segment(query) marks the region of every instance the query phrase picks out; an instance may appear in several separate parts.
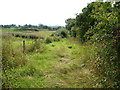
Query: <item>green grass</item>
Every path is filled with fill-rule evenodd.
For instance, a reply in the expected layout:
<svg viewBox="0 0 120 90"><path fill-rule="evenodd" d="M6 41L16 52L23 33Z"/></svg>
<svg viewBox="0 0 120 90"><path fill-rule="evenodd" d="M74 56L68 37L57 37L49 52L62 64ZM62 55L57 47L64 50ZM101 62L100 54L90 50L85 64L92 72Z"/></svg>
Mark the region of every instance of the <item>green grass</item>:
<svg viewBox="0 0 120 90"><path fill-rule="evenodd" d="M2 32L19 32L30 33L32 31L29 31L17 30L13 28L1 28L0 30L2 30Z"/></svg>
<svg viewBox="0 0 120 90"><path fill-rule="evenodd" d="M30 35L38 37L42 36L40 37L46 38L50 36L51 34L55 32L56 31L52 31L44 30L40 29L40 31L32 31L18 30L13 29L15 28L8 29L10 28L2 28L0 29L3 35L8 33L12 34L12 33L16 35L23 36L21 35L28 36L29 38Z"/></svg>
<svg viewBox="0 0 120 90"><path fill-rule="evenodd" d="M4 81L6 84L6 88L8 83L9 87L16 88L59 88L87 88L100 87L102 86L98 85L97 84L98 77L95 77L93 73L91 73L91 64L92 60L96 59L96 56L93 57L94 53L94 47L91 46L91 47L84 46L79 43L74 39L75 40L67 39L62 39L58 42L53 42L49 44L43 44L42 48L39 50L44 49L43 50L41 53L38 49L37 53L36 51L27 53L26 52L26 56L28 60L27 64L23 66L15 68L12 68L7 70L7 74L9 81L6 80L5 76L3 76ZM14 47L20 47L22 44L22 40L24 39L18 38L14 38L14 42L13 43ZM33 41L29 39L25 39L26 41L26 46L32 45ZM22 53L22 52L23 51L19 52Z"/></svg>
<svg viewBox="0 0 120 90"><path fill-rule="evenodd" d="M38 29L38 31L50 31L47 29Z"/></svg>
<svg viewBox="0 0 120 90"><path fill-rule="evenodd" d="M0 30L2 30L2 32L26 32L26 33L29 33L33 31L27 31L27 29L26 30L19 30L19 28L1 28ZM48 29L37 29L38 31L50 31ZM35 30L36 30L36 27ZM28 29L30 29L28 28ZM33 28L34 29L34 28ZM36 32L37 32L37 31Z"/></svg>
<svg viewBox="0 0 120 90"><path fill-rule="evenodd" d="M16 37L9 37L9 34L8 37L3 38L3 55L6 61L7 65L11 65L10 68L6 69L6 76L4 72L3 75L3 79L4 87L19 88L102 88L104 83L103 83L98 75L94 73L94 68L93 68L96 63L96 61L98 57L97 53L98 47L97 50L93 43L93 45L84 45L80 43L77 39L73 38L66 38L62 39L60 38L59 37L60 41L57 41L51 40L51 43L45 43L46 39L42 40L38 40ZM42 35L46 38L52 39L56 37L50 37L50 35L54 32L46 31L41 31L39 32L32 32L38 35ZM23 40L25 40L25 44L26 50L25 48L25 53L23 53ZM110 81L105 81L113 86L112 85Z"/></svg>
<svg viewBox="0 0 120 90"><path fill-rule="evenodd" d="M41 35L45 37L48 37L54 32L56 31L41 31L37 32L33 32L39 35Z"/></svg>

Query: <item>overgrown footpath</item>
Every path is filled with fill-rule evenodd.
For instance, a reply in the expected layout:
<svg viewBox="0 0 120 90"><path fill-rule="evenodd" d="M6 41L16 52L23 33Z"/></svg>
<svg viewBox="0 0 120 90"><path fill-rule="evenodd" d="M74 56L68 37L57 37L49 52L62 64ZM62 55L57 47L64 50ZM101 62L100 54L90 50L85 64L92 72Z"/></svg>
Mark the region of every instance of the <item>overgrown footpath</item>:
<svg viewBox="0 0 120 90"><path fill-rule="evenodd" d="M12 37L4 37L3 40L3 57L2 55L3 61L3 88L83 88L102 87L102 85L100 82L100 78L92 73L93 71L93 63L97 56L95 53L95 49L94 46L89 46L81 45L77 39L69 38L64 38L59 40L53 41L52 42L50 38L46 38L46 40L34 39L36 40L31 39L27 39ZM25 50L23 53L23 39L25 42Z"/></svg>
<svg viewBox="0 0 120 90"><path fill-rule="evenodd" d="M115 2L112 6L110 2L93 2L89 4L88 3L87 7L83 8L82 13L76 15L76 18L72 19L70 18L66 20L66 29L62 28L54 32L49 33L42 31L46 36L41 36L40 34L32 32L28 33L22 32L21 33L15 32L10 32L3 36L2 50L3 76L3 87L7 88L7 87L32 88L64 88L103 88L120 88L120 9L119 11L120 6L120 2Z"/></svg>

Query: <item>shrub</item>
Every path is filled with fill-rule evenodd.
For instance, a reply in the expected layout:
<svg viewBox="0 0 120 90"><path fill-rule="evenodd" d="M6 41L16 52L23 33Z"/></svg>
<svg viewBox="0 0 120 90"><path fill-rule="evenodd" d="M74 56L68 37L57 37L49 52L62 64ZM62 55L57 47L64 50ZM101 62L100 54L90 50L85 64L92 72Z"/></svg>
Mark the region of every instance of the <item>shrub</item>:
<svg viewBox="0 0 120 90"><path fill-rule="evenodd" d="M52 38L51 37L47 37L45 41L46 44L52 43Z"/></svg>
<svg viewBox="0 0 120 90"><path fill-rule="evenodd" d="M64 29L60 29L56 31L56 32L51 35L52 36L59 36L63 38L67 38L68 36L68 31L67 30L63 28Z"/></svg>
<svg viewBox="0 0 120 90"><path fill-rule="evenodd" d="M55 37L54 35L53 40L54 41L60 41L61 38L59 37Z"/></svg>
<svg viewBox="0 0 120 90"><path fill-rule="evenodd" d="M47 47L46 46L44 42L39 39L35 39L30 45L27 45L26 49L26 53L32 52L36 52L41 53L45 52Z"/></svg>

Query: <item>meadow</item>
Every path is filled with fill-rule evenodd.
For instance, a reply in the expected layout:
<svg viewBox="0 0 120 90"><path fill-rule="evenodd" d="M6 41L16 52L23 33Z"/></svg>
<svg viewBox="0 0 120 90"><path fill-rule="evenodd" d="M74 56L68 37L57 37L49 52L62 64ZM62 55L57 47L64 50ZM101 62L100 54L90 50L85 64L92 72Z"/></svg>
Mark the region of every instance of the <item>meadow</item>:
<svg viewBox="0 0 120 90"><path fill-rule="evenodd" d="M94 66L98 57L96 49L94 45L84 45L79 42L79 40L71 37L65 38L53 36L50 36L56 31L48 31L30 32L30 35L28 32L24 35L29 35L25 38L21 36L26 32L19 33L19 37L15 37L16 32L8 33L7 33L3 31L2 36L2 62L3 66L2 80L3 78L2 84L3 88L100 88L104 86L102 85L106 85L106 84L101 81L99 74L94 73ZM42 35L45 38L29 38L28 36L30 36L31 34L38 37ZM112 87L112 82L107 81L107 86L108 85ZM18 31L17 34L18 36Z"/></svg>
<svg viewBox="0 0 120 90"><path fill-rule="evenodd" d="M6 88L120 88L120 9L119 11L120 6L120 2L115 2L114 4L111 2L91 2L84 8L83 8L81 13L77 14L75 18L69 18L65 20L66 26L64 27L61 26L53 27L40 24L41 25L22 25L24 26L18 25L18 26L13 24L9 25L0 25L0 31L2 31L2 49L0 46L2 53L2 85L3 89Z"/></svg>

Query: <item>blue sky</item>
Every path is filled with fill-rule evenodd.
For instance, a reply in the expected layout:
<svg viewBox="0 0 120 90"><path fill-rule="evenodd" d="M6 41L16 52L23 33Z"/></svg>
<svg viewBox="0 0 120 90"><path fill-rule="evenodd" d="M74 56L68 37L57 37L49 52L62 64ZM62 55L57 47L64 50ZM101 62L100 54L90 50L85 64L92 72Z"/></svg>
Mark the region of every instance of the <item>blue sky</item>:
<svg viewBox="0 0 120 90"><path fill-rule="evenodd" d="M80 13L82 9L83 8L88 5L86 4L88 3L92 0L1 0L0 11L1 11L0 18L0 24L18 24L22 25L27 24L31 24L35 25L39 24L52 25L60 25L64 26L65 24L65 20L68 18L74 18L75 16L75 14Z"/></svg>

